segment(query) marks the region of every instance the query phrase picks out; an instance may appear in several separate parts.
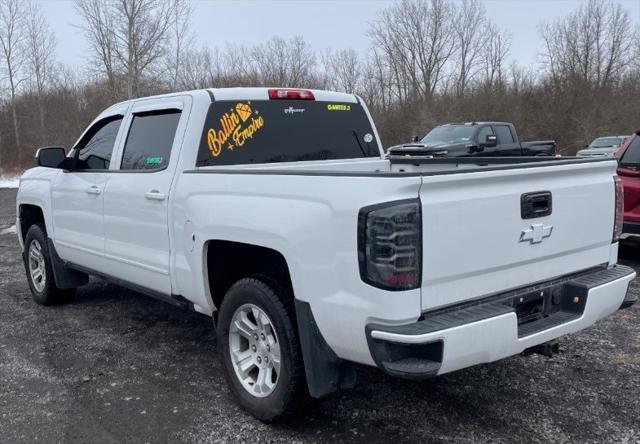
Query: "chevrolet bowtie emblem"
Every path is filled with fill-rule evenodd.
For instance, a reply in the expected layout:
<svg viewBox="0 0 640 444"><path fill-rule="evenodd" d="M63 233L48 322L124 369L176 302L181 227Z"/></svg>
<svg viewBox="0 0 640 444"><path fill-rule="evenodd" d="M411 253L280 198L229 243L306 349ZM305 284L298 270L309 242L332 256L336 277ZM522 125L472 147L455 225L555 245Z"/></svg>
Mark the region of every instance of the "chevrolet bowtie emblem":
<svg viewBox="0 0 640 444"><path fill-rule="evenodd" d="M532 224L530 229L526 229L522 230L519 241L522 242L528 241L532 244L541 243L543 239L550 237L553 229L553 225L544 225L541 223L536 224Z"/></svg>

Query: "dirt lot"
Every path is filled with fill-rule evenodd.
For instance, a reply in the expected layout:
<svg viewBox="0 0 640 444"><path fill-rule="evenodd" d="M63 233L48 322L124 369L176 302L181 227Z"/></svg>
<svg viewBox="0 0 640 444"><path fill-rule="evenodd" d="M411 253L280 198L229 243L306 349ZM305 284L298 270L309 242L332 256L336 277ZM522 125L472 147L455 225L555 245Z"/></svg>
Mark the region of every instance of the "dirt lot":
<svg viewBox="0 0 640 444"><path fill-rule="evenodd" d="M561 343L561 354L551 359L539 356L515 357L420 383L395 380L370 367L360 369L358 386L353 390L312 404L307 412L291 425L266 426L239 410L226 386L209 319L96 280L80 290L74 302L54 308L41 307L32 302L13 229L15 190L0 189L0 442L119 442L288 441L449 442L640 442L640 306L621 311L584 332L565 338ZM622 251L626 262L640 269L640 247L627 247ZM640 291L637 281L632 283L632 291Z"/></svg>

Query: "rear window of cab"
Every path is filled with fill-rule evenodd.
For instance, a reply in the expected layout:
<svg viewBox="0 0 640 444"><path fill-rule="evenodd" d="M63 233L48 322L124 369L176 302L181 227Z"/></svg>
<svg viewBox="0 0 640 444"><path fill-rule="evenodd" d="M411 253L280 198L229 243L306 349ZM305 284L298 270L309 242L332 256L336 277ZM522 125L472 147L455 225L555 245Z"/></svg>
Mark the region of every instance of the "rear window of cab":
<svg viewBox="0 0 640 444"><path fill-rule="evenodd" d="M326 102L303 100L220 101L212 103L208 111L200 144L196 166L210 166L354 158L379 157L378 144L368 118L362 106L356 103Z"/></svg>

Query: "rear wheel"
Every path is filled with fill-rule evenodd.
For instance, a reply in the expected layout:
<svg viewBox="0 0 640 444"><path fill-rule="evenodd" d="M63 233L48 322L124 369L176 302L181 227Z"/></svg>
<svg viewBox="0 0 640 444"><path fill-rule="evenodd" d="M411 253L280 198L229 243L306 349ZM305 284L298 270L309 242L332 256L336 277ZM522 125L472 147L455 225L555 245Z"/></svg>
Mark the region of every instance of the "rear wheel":
<svg viewBox="0 0 640 444"><path fill-rule="evenodd" d="M60 289L56 286L52 268L45 230L43 224L35 224L30 227L25 238L24 251L23 257L29 285L33 298L38 303L44 305L51 305L63 302L71 296L76 290L64 290Z"/></svg>
<svg viewBox="0 0 640 444"><path fill-rule="evenodd" d="M253 278L247 278L236 282L226 294L218 319L218 334L219 348L222 352L228 381L239 403L254 416L263 421L273 421L284 415L291 414L305 395L305 384L301 354L292 314L287 310L281 299L283 295L277 285Z"/></svg>

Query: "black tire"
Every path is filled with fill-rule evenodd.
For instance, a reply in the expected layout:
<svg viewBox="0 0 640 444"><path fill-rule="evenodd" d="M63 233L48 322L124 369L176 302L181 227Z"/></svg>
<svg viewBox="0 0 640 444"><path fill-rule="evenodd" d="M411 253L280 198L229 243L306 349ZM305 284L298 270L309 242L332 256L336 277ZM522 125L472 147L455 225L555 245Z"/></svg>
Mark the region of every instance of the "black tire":
<svg viewBox="0 0 640 444"><path fill-rule="evenodd" d="M269 422L292 416L299 408L307 397L303 363L292 307L286 307L281 298L285 294L276 284L265 279L245 278L238 281L227 291L219 313L217 324L217 332L218 348L222 353L227 379L232 390L240 405L260 421ZM245 389L235 372L230 351L229 332L234 315L239 308L246 304L253 304L266 313L274 328L280 347L280 371L275 387L271 393L263 398L255 396Z"/></svg>
<svg viewBox="0 0 640 444"><path fill-rule="evenodd" d="M44 305L53 305L65 302L74 295L76 289L59 289L56 285L53 273L45 228L42 224L34 224L28 230L25 238L23 258L27 279L34 301L39 304ZM36 284L30 272L29 259L32 244L38 244L43 259L44 279L44 284ZM36 288L41 285L43 288Z"/></svg>

